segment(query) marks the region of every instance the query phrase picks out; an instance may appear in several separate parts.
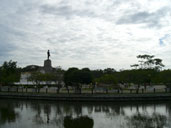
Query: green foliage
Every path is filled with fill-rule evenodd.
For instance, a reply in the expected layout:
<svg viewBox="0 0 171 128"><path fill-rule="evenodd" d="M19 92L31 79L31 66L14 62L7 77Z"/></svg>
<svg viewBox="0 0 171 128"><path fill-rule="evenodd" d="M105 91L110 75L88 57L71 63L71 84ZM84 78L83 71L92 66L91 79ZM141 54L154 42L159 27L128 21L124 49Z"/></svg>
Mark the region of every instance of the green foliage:
<svg viewBox="0 0 171 128"><path fill-rule="evenodd" d="M119 81L123 83L132 83L140 85L151 84L152 80L157 74L158 72L156 70L152 69L139 69L137 70L126 70L119 72Z"/></svg>
<svg viewBox="0 0 171 128"><path fill-rule="evenodd" d="M17 62L15 62L11 60L8 62L5 61L1 67L0 68L0 83L4 84L2 85L6 85L13 84L14 82L18 82L20 78L20 68L17 68Z"/></svg>
<svg viewBox="0 0 171 128"><path fill-rule="evenodd" d="M94 80L95 79L103 76L104 74L103 70L93 70L92 69L91 74Z"/></svg>
<svg viewBox="0 0 171 128"><path fill-rule="evenodd" d="M162 83L168 85L166 84L171 84L171 70L164 70L160 72L159 72L157 76L155 77L153 81L157 83Z"/></svg>
<svg viewBox="0 0 171 128"><path fill-rule="evenodd" d="M99 78L95 79L95 82L99 83L108 84L117 84L117 80L115 76L110 74L105 74L105 75Z"/></svg>
<svg viewBox="0 0 171 128"><path fill-rule="evenodd" d="M135 64L131 65L131 67L135 67L137 69L138 66L141 66L138 68L143 69L153 69L160 70L163 66L164 68L164 64L162 64L162 60L158 58L153 58L156 56L152 55L148 55L144 54L145 55L138 55L137 58L140 59L139 62L141 64Z"/></svg>
<svg viewBox="0 0 171 128"><path fill-rule="evenodd" d="M26 71L33 72L30 77L29 80L33 82L36 85L40 85L42 81L43 82L46 82L47 86L50 82L54 82L56 87L60 87L63 81L65 82L66 87L69 86L74 86L78 87L82 85L83 84L88 84L92 83L93 86L95 82L107 84L114 84L123 83L130 84L132 83L140 85L150 85L151 83L160 84L171 84L171 70L163 70L162 72L161 68L165 66L162 64L162 60L158 58L155 58L154 55L148 55L144 54L146 55L138 55L137 58L140 59L138 64L131 65L131 67L135 67L135 69L129 70L124 70L117 72L115 69L111 68L107 68L103 70L91 70L88 68L79 69L74 67L75 68L70 68L66 71L65 71L60 68L56 68L53 73L49 73L43 74L37 71L39 68L39 66L32 65L24 68L21 70L24 72ZM9 84L19 81L20 77L20 73L21 69L17 68L16 62L10 61L8 62L4 62L4 63L0 68L0 84L8 85Z"/></svg>
<svg viewBox="0 0 171 128"><path fill-rule="evenodd" d="M39 72L33 72L29 78L28 80L33 82L36 86L40 86L40 84L43 80L44 82L46 78L45 79L45 75Z"/></svg>
<svg viewBox="0 0 171 128"><path fill-rule="evenodd" d="M90 70L86 69L79 70L78 68L70 68L65 72L64 76L64 80L65 84L71 86L77 84L75 85L80 84L88 84L92 82L92 76Z"/></svg>
<svg viewBox="0 0 171 128"><path fill-rule="evenodd" d="M104 71L104 74L112 74L116 72L116 70L112 68L108 68L104 69L103 73Z"/></svg>
<svg viewBox="0 0 171 128"><path fill-rule="evenodd" d="M59 90L62 86L63 78L63 71L61 70L56 70L55 72L49 73L33 72L32 73L28 80L33 82L36 87L39 88L45 85L45 84L49 86L53 86L58 87L58 92ZM53 81L53 85L52 83Z"/></svg>
<svg viewBox="0 0 171 128"><path fill-rule="evenodd" d="M80 69L76 68L72 67L74 68L69 68L64 74L64 81L66 86L71 85L74 80L72 80L73 76L73 73L79 70Z"/></svg>
<svg viewBox="0 0 171 128"><path fill-rule="evenodd" d="M96 77L95 82L100 83L108 84L112 84L114 85L118 83L128 83L128 84L132 83L140 85L148 85L146 84L150 85L153 81L153 79L157 76L159 72L154 69L141 69L135 70L135 69L133 70L125 70L118 72L116 72L112 74L105 74L99 78L97 78Z"/></svg>

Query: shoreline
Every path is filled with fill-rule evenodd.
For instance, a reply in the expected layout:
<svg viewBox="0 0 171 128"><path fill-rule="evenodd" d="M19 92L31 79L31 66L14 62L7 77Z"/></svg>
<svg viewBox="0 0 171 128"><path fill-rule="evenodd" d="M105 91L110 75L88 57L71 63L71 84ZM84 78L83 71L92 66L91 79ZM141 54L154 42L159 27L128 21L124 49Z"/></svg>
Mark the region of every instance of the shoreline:
<svg viewBox="0 0 171 128"><path fill-rule="evenodd" d="M0 99L17 99L34 100L41 100L58 101L68 101L91 102L118 102L135 101L171 101L171 93L167 93L143 94L46 94L36 93L18 93L0 92Z"/></svg>

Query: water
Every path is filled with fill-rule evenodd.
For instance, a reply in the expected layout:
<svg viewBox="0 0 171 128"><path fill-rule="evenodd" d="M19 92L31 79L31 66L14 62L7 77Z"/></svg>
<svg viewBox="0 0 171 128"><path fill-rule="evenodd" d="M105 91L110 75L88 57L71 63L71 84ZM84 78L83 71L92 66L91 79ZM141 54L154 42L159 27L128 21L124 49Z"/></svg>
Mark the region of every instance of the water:
<svg viewBox="0 0 171 128"><path fill-rule="evenodd" d="M160 102L150 103L128 103L130 102L124 103L95 103L97 102L92 103L60 102L37 101L15 100L4 100L0 99L0 128L59 128L171 128L171 102L159 103Z"/></svg>

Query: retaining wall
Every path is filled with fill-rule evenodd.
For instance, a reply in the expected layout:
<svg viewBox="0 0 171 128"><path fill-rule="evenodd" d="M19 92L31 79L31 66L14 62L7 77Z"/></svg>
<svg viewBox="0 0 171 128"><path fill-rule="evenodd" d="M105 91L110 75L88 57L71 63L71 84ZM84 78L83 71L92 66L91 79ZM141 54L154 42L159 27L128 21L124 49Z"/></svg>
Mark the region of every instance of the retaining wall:
<svg viewBox="0 0 171 128"><path fill-rule="evenodd" d="M157 101L170 100L171 102L171 95L170 93L162 94L112 94L114 95L110 94L75 94L45 94L27 93L7 93L1 92L0 95L0 99L5 98L16 99L20 99L37 100L46 100L63 101L93 101L91 102L97 101L97 102L101 101L106 102L123 101Z"/></svg>

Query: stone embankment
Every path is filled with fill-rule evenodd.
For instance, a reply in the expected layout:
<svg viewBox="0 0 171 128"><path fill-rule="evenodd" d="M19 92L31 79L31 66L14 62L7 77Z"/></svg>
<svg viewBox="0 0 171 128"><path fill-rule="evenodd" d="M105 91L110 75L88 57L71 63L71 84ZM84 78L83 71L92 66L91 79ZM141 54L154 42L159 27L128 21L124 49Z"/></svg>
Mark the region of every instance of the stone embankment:
<svg viewBox="0 0 171 128"><path fill-rule="evenodd" d="M151 94L50 94L32 93L13 93L1 92L0 95L0 99L4 98L13 99L19 99L36 100L45 100L62 101L90 101L95 102L93 101L102 102L100 101L107 102L124 101L165 101L163 100L167 101L171 100L171 94L169 93Z"/></svg>

